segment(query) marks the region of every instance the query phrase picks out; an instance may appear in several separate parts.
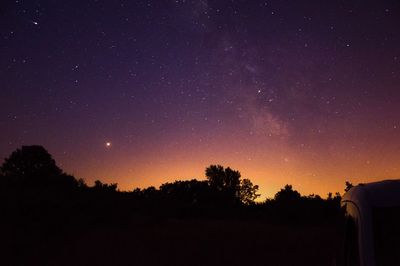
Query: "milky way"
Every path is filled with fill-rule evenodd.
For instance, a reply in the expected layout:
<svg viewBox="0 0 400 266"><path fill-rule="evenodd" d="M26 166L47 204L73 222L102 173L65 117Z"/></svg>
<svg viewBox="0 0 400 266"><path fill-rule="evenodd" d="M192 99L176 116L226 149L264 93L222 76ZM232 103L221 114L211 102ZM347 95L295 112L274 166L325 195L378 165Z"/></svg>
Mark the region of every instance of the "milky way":
<svg viewBox="0 0 400 266"><path fill-rule="evenodd" d="M64 170L91 183L96 179L118 183L122 190L159 184L177 179L204 178L204 167L217 163L237 169L260 186L263 196L270 196L286 183L290 183L302 193L317 193L325 196L327 192L343 191L345 179L356 183L400 177L400 5L397 1L253 1L61 1L10 1L0 7L1 36L0 47L0 156L4 158L21 145L39 144L47 148Z"/></svg>

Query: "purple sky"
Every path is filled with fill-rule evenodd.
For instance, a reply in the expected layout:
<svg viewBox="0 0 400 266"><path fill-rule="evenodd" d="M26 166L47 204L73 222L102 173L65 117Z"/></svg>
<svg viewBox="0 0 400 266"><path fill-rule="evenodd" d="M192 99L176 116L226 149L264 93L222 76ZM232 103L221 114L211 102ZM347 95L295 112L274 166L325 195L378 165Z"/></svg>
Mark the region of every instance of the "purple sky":
<svg viewBox="0 0 400 266"><path fill-rule="evenodd" d="M219 163L236 169L259 185L264 196L270 196L288 182L301 192L325 194L329 191L342 191L345 179L356 183L400 176L400 3L396 1L211 1L55 1L20 1L5 1L0 6L0 157L4 158L21 145L40 144L47 149L65 171L84 178L90 183L97 178L107 182L117 182L122 190L158 184L177 179L204 178L204 168L210 164Z"/></svg>

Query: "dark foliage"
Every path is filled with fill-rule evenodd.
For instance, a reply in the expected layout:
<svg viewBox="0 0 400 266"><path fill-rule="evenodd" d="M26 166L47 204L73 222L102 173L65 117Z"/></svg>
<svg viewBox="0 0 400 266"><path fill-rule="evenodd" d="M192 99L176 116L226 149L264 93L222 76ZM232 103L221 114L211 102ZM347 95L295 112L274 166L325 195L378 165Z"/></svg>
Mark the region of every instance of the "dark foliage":
<svg viewBox="0 0 400 266"><path fill-rule="evenodd" d="M347 181L345 183L345 192L348 192L353 186L353 184L351 182Z"/></svg>
<svg viewBox="0 0 400 266"><path fill-rule="evenodd" d="M248 179L242 179L241 181L239 195L240 199L242 203L247 205L254 204L254 202L260 195L261 194L257 194L259 187L258 185L253 185L253 183Z"/></svg>
<svg viewBox="0 0 400 266"><path fill-rule="evenodd" d="M292 186L287 184L287 185L277 193L276 193L275 197L275 201L279 203L290 204L290 203L294 203L300 199L301 197L300 193L292 188Z"/></svg>
<svg viewBox="0 0 400 266"><path fill-rule="evenodd" d="M194 179L189 181L176 181L172 183L166 183L160 186L160 192L163 198L169 201L176 202L180 202L187 205L199 205L206 204L211 193L209 185L207 181L199 181Z"/></svg>
<svg viewBox="0 0 400 266"><path fill-rule="evenodd" d="M212 165L206 168L205 174L207 178L210 187L213 193L212 193L215 202L221 203L224 205L236 205L241 203L248 204L252 204L259 195L257 193L258 189L258 185L253 185L249 179L241 179L241 175L239 171L234 170L228 167L226 168L220 165Z"/></svg>
<svg viewBox="0 0 400 266"><path fill-rule="evenodd" d="M273 200L268 200L264 203L255 203L257 196L258 186L253 184L249 179L242 179L240 172L220 165L211 165L205 169L206 180L200 181L195 179L162 184L160 188L150 187L143 189L138 188L130 192L120 192L115 184L105 184L97 180L91 188L81 179L77 180L72 176L65 173L58 167L50 154L42 146L24 146L12 153L4 162L0 169L0 186L4 204L8 206L35 206L39 209L46 205L57 206L64 206L69 211L78 212L83 210L94 215L108 217L110 213L120 213L117 215L148 215L162 217L174 217L225 216L259 217L272 221L295 221L291 217L297 220L312 220L312 217L327 213L334 214L338 213L340 197L339 193L333 198L331 193L326 201L315 195L303 197L291 185L287 185L276 194ZM352 184L346 182L347 188Z"/></svg>
<svg viewBox="0 0 400 266"><path fill-rule="evenodd" d="M15 253L19 249L22 255L27 252L26 248L34 244L33 239L47 239L53 236L83 232L99 225L120 226L131 221L145 221L153 223L172 219L199 220L254 221L271 224L332 224L341 219L340 202L340 195L329 194L327 199L323 199L317 195L302 196L288 184L278 192L273 199L269 199L262 203L256 203L258 187L248 179L242 179L240 172L220 165L212 165L206 168L206 180L199 181L195 179L162 184L159 188L151 187L125 192L118 191L117 184L105 184L98 180L90 187L83 181L65 173L58 167L50 154L42 146L24 146L12 153L4 162L0 169L0 210L3 215L0 225L1 233L10 232L9 237L10 244L1 248L9 251L10 258L19 257L15 264L24 264L25 258ZM18 237L14 237L19 232L25 232Z"/></svg>
<svg viewBox="0 0 400 266"><path fill-rule="evenodd" d="M0 168L3 180L2 184L9 187L28 188L26 187L38 189L48 187L57 187L57 189L70 189L77 186L78 184L74 177L65 173L58 167L50 154L43 147L34 145L35 146L24 146L20 149L18 149L11 154L9 158L6 158L3 164Z"/></svg>

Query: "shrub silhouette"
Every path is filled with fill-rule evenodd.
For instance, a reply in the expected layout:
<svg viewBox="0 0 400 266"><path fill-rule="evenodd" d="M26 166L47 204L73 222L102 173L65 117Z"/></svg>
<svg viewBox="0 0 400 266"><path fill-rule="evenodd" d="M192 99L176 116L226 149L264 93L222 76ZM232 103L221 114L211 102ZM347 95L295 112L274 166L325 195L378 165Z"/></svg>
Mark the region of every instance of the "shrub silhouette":
<svg viewBox="0 0 400 266"><path fill-rule="evenodd" d="M199 181L194 179L187 181L176 181L172 183L166 183L160 186L160 192L164 198L173 201L177 201L182 202L188 204L201 204L207 201L207 197L208 197L210 193L210 189L207 181Z"/></svg>
<svg viewBox="0 0 400 266"><path fill-rule="evenodd" d="M110 193L117 192L117 183L108 184L104 183L103 184L100 180L96 180L92 189L98 192L103 193Z"/></svg>

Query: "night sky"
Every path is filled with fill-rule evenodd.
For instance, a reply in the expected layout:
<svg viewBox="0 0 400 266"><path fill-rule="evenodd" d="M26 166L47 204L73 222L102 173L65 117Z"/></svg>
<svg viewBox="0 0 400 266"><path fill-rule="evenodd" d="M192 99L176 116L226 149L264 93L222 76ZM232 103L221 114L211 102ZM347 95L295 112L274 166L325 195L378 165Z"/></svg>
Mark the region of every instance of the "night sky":
<svg viewBox="0 0 400 266"><path fill-rule="evenodd" d="M19 0L0 3L0 160L22 145L42 144L52 155L63 170L92 184L95 179L118 184L121 190L131 190L136 187L156 186L179 179L204 178L205 167L211 164L221 164L241 171L242 175L259 185L264 198L273 194L288 183L303 194L317 193L325 197L327 192L343 192L345 179L355 183L400 177L400 5L399 1L258 1L212 0L102 1Z"/></svg>

